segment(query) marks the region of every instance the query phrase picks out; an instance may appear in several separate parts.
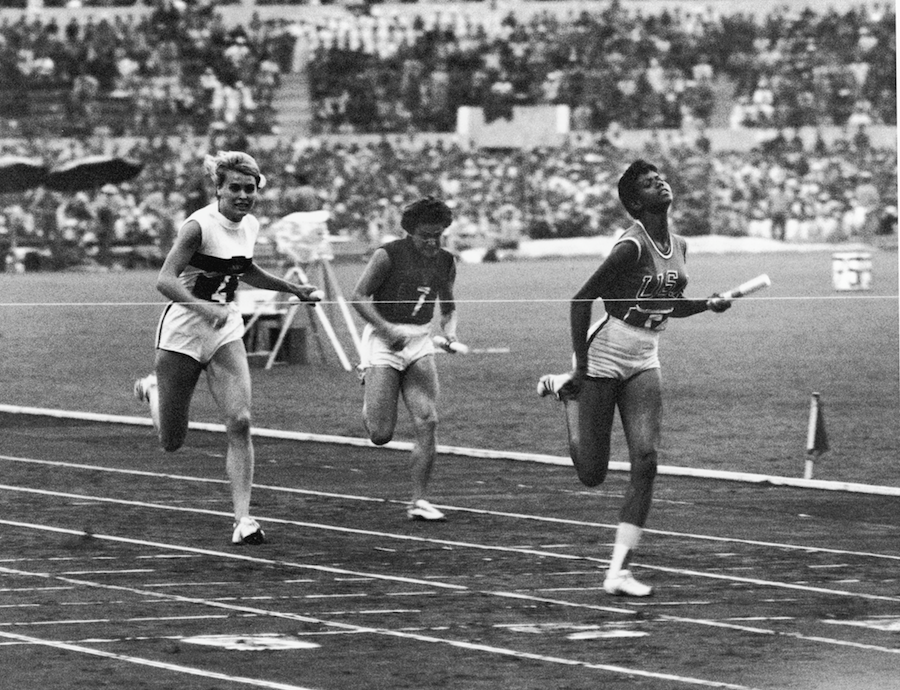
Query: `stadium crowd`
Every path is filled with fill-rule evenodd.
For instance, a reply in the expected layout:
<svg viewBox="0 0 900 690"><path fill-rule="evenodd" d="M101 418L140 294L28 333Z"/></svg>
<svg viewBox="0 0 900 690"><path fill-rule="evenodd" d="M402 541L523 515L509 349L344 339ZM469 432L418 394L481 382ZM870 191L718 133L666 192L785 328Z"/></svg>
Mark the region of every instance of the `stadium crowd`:
<svg viewBox="0 0 900 690"><path fill-rule="evenodd" d="M118 135L157 133L177 128L203 132L214 122L237 125L249 133L271 131L274 122L272 104L283 71L290 68L295 39L288 31L258 22L229 28L213 2L205 0L188 4L171 0L153 0L153 11L139 20L127 15L81 21L72 18L64 26L36 15L23 15L17 20L0 23L0 114L7 136L52 130L59 135L86 134L100 128ZM45 111L57 117L42 118Z"/></svg>
<svg viewBox="0 0 900 690"><path fill-rule="evenodd" d="M717 14L712 11L664 11L658 14L636 12L614 2L595 12L563 17L547 11L522 20L511 14L481 22L463 11L424 16L365 16L297 27L312 53L310 69L320 131L452 131L458 106L483 106L489 119L504 116L514 105L565 104L572 109L576 129L604 130L613 121L626 128L679 128L687 119L709 124L717 98L733 99L732 123L744 126L796 126L846 123L851 117L872 123L896 123L895 14L890 5L796 12L785 6L760 19L748 13Z"/></svg>
<svg viewBox="0 0 900 690"><path fill-rule="evenodd" d="M623 162L632 155L605 139L593 146L519 150L468 149L443 140L401 137L366 144L324 139L295 140L278 139L266 146L249 146L268 178L256 210L265 227L292 210L285 203L300 174L317 193L317 206L331 212L331 231L370 248L389 236L399 236L399 209L410 199L433 193L452 204L456 220L450 234L450 248L514 246L519 240L610 234L628 224L617 203L615 183ZM896 150L875 149L860 137L807 146L797 138L778 138L748 154L705 152L695 144L659 140L641 154L663 164L679 201L672 214L677 231L687 235L751 235L796 241L840 241L896 231ZM47 248L56 266L87 262L131 264L145 262L167 250L180 219L209 200L210 190L198 185L200 161L207 142L163 138L135 141L116 153L146 162L143 172L133 181L92 192L66 194L40 189L8 197L0 213L0 253L15 245ZM101 138L57 147L37 142L2 153L66 160L101 150ZM145 255L135 255L135 247L144 247Z"/></svg>
<svg viewBox="0 0 900 690"><path fill-rule="evenodd" d="M458 106L483 106L489 120L509 114L515 105L566 104L572 109L574 129L603 131L613 122L624 128L677 128L694 121L708 126L717 105L734 103L729 117L735 126L797 127L806 125L896 123L895 11L889 3L797 12L785 6L766 15L679 10L645 13L612 2L595 11L563 16L550 10L527 17L468 11L464 3L425 13L343 13L264 21L256 17L245 26L227 26L212 0L152 0L153 12L140 19L117 16L59 25L35 15L0 25L0 115L24 128L36 117L24 118L49 93L63 97L68 128L86 130L104 125L103 116L114 114L117 134L167 131L180 124L202 133L211 122L239 123L248 132L270 132L275 125L273 99L284 73L307 69L318 133L453 131Z"/></svg>
<svg viewBox="0 0 900 690"><path fill-rule="evenodd" d="M612 3L598 13L562 18L550 13L478 21L461 6L430 15L356 15L226 26L209 0L151 0L155 10L142 20L118 19L59 25L35 17L0 24L0 85L7 135L30 133L16 115L37 88L68 93L66 120L77 137L10 137L1 144L0 155L35 156L51 164L103 151L142 161L145 170L134 181L74 195L41 189L0 197L0 253L15 270L24 265L133 264L156 260L167 250L180 219L207 201L210 190L197 185L202 154L226 146L246 149L257 158L269 180L257 210L265 224L290 211L282 202L301 174L318 193L318 205L332 213L331 229L370 247L398 233L399 207L411 198L434 193L454 205L453 248L512 246L520 239L610 234L624 223L613 186L625 157L610 132L629 127L684 130L693 121L701 130L711 116L711 94L726 82L734 90L733 126L841 126L847 136L831 143L779 137L747 155L713 151L702 144L659 140L642 153L667 170L679 203L672 216L680 233L770 236L787 240L838 240L889 231L896 222L896 151L872 148L865 134L869 124L896 124L894 11L886 5L795 14L780 9L760 19L738 13L726 16L676 11L647 16ZM529 150L469 150L447 138L416 136L420 132L452 129L456 105L476 103L498 118L515 103L569 103L576 128L601 133L595 145ZM305 67L310 72L319 136L309 139L254 135L271 131L271 102L282 74ZM139 135L112 139L98 104L101 96L128 99L126 123L112 133ZM327 136L328 132L355 133L403 133L374 142Z"/></svg>

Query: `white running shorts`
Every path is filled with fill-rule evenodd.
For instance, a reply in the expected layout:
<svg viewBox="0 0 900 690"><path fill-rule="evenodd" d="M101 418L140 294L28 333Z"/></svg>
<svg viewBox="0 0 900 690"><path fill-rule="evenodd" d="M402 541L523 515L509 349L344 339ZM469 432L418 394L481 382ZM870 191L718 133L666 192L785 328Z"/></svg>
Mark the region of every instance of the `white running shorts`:
<svg viewBox="0 0 900 690"><path fill-rule="evenodd" d="M587 376L594 378L607 378L626 380L643 371L660 367L658 352L659 332L643 328L631 326L616 318L606 315L602 320L594 324L589 331L588 338L589 343Z"/></svg>
<svg viewBox="0 0 900 690"><path fill-rule="evenodd" d="M393 368L399 371L404 371L417 360L429 355L433 355L435 351L431 335L431 324L417 325L396 324L411 336L402 350L393 350L385 340L377 334L371 324L366 324L363 330L361 338L362 344L362 361L357 369L363 373L367 368L377 366L384 366Z"/></svg>
<svg viewBox="0 0 900 690"><path fill-rule="evenodd" d="M244 325L243 318L236 304L232 302L227 305L229 312L226 323L218 329L193 310L182 304L174 303L167 306L160 319L157 331L156 348L163 350L177 352L190 356L204 366L208 364L218 349L229 342L242 339L244 334Z"/></svg>

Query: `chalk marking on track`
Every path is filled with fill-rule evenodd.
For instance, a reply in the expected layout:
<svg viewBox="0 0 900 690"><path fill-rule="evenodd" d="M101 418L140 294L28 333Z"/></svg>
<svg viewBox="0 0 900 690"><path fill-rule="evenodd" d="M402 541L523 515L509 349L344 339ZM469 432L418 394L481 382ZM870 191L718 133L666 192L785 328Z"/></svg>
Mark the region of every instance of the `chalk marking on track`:
<svg viewBox="0 0 900 690"><path fill-rule="evenodd" d="M29 603L24 604L8 604L0 605L0 609L30 608L37 608L41 607L41 604Z"/></svg>
<svg viewBox="0 0 900 690"><path fill-rule="evenodd" d="M323 524L275 518L262 518L271 523L329 531L438 545L579 561L602 564L608 564L608 559L545 551L431 538ZM851 592L797 583L782 582L714 573L680 569L643 563L634 563L645 569L698 578L725 580L735 584L753 584L759 586L780 588L880 601L900 602L900 597ZM336 573L369 576L375 579L399 580L429 586L467 590L464 586L445 583L439 585L433 580L418 580L378 574L370 574L334 568L281 561L282 565ZM96 501L118 504L205 515L230 516L229 512L198 509L128 500L97 497ZM194 553L219 554L223 553L191 547L182 547L107 535L92 534L91 537L136 544L155 545L159 548L183 548ZM39 489L0 485L0 490L16 491L58 497L76 497L80 495ZM85 532L0 519L0 523L32 529L44 529L69 533L83 536ZM629 610L606 608L618 612L635 613ZM234 555L234 557L255 560L251 557ZM258 559L262 562L270 563L269 559Z"/></svg>
<svg viewBox="0 0 900 690"><path fill-rule="evenodd" d="M168 635L164 636L129 636L114 638L104 638L96 637L61 641L65 643L79 645L88 644L114 644L129 642L149 642L165 640L178 642L187 639L188 635ZM358 634L358 631L319 631L315 632L292 632L291 637L329 637ZM33 643L18 641L0 642L0 647L28 645ZM231 616L225 615L216 618L228 618Z"/></svg>
<svg viewBox="0 0 900 690"><path fill-rule="evenodd" d="M588 604L582 603L536 596L522 593L512 592L488 591L481 593L504 598L551 604L564 607L610 612L609 611L635 614L635 611L619 609L615 609L605 606Z"/></svg>
<svg viewBox="0 0 900 690"><path fill-rule="evenodd" d="M900 561L900 555L853 551L823 547L801 545L679 532L645 527L644 533L723 543L731 543L802 551L806 553L824 553L855 556ZM201 483L229 485L229 480L189 476L76 463L0 455L0 460L112 473L143 476ZM616 530L618 524L594 522L474 508L441 504L435 504L440 508L456 512L477 514L567 525ZM372 497L261 484L253 484L254 490L264 490L285 493L370 502L406 505L406 501ZM190 510L194 512L204 512L199 509L194 509L164 506L157 504L139 504L175 510ZM0 485L0 489L29 491L30 489ZM212 511L205 511L212 514L225 514ZM284 524L299 524L288 521ZM277 519L267 518L277 523Z"/></svg>
<svg viewBox="0 0 900 690"><path fill-rule="evenodd" d="M862 627L870 629L888 632L900 632L900 618L893 616L874 616L864 620L824 620L820 622L827 624L856 627Z"/></svg>
<svg viewBox="0 0 900 690"><path fill-rule="evenodd" d="M669 620L680 623L684 623L737 630L756 634L778 636L814 642L823 642L835 645L893 654L900 654L900 648L895 648L824 637L808 635L797 632L768 629L751 626L731 624L721 621L690 619L674 616L665 615L658 617L662 620Z"/></svg>
<svg viewBox="0 0 900 690"><path fill-rule="evenodd" d="M468 590L465 586L406 577L356 571L328 566L321 566L295 562L259 558L236 553L230 553L196 547L183 546L130 538L92 533L91 538L95 539L168 550L176 550L209 556L222 557L262 564L276 565L336 574L364 576L376 580L384 580L452 590ZM77 536L85 536L84 531L8 520L0 520L0 524L11 526ZM8 568L0 567L0 571L16 572ZM219 516L227 514L223 512L213 513ZM211 513L214 511L199 511L205 513ZM174 510L187 510L179 507ZM152 503L144 507L153 507ZM177 582L170 586L178 586Z"/></svg>
<svg viewBox="0 0 900 690"><path fill-rule="evenodd" d="M674 574L681 576L700 577L712 579L726 580L733 584L747 584L796 590L807 592L878 601L900 602L900 596L890 596L851 592L847 590L841 590L815 586L801 583L778 582L756 578L742 577L712 573L672 568L668 567L641 563L640 567L649 570Z"/></svg>
<svg viewBox="0 0 900 690"><path fill-rule="evenodd" d="M184 621L213 620L220 620L229 618L231 614L210 614L208 615L174 616L162 617L149 617L114 619L109 618L95 619L63 619L39 621L13 622L0 622L0 627L9 628L58 626L69 625L89 625L118 623L141 622ZM114 602L93 602L92 605L105 604L109 605ZM123 604L128 602L120 601L114 603Z"/></svg>
<svg viewBox="0 0 900 690"><path fill-rule="evenodd" d="M452 589L459 593L475 593L504 598L533 601L586 610L598 610L631 614L636 614L634 610L606 607L535 596L517 592L478 591L462 586L436 582L430 579L426 584L431 587ZM113 536L94 534L93 538L116 542L149 546L165 549L173 549L263 563L293 567L306 567L317 569L322 567L277 561L190 547L179 546ZM50 578L64 582L69 582L128 592L139 591L154 596L182 601L204 602L211 606L216 606L263 615L276 615L271 613L258 614L261 610L205 599L198 599L120 586L95 583L55 575L31 573L32 575ZM778 586L808 591L879 600L900 601L900 598L861 594L831 589L747 579L741 581L768 586ZM751 631L760 633L759 629L717 622L664 615L659 618L694 623L700 625L717 625L725 628L742 629L746 627ZM78 535L83 532L64 528L56 528L43 525L32 525L5 520L0 520L0 524ZM835 639L820 637L803 637L798 633L788 635L816 642L846 646L853 646L857 644ZM676 569L656 566L642 566L646 568L677 573L683 572ZM381 575L373 579L402 580L407 582L411 579ZM0 573L27 574L22 571L0 567ZM900 652L900 650L884 648L892 653ZM725 576L714 576L723 579L738 579ZM871 646L866 649L880 650L878 647ZM312 619L326 625L331 623ZM338 570L333 568L323 568L329 571ZM702 577L703 573L691 573ZM444 641L452 645L452 641ZM386 633L392 634L393 630Z"/></svg>
<svg viewBox="0 0 900 690"><path fill-rule="evenodd" d="M0 588L0 594L12 592L21 593L37 592L56 591L68 591L74 588L70 586L55 586L51 587L34 587L12 588ZM34 560L41 560L39 559L28 559L29 561Z"/></svg>
<svg viewBox="0 0 900 690"><path fill-rule="evenodd" d="M807 565L807 568L812 569L822 569L841 568L845 568L850 567L849 564L839 563L841 564L811 564Z"/></svg>
<svg viewBox="0 0 900 690"><path fill-rule="evenodd" d="M717 470L707 470L685 467L660 465L657 472L661 475L684 476L800 488L896 496L900 496L900 487L872 485L848 482L809 479ZM0 413L18 414L138 426L153 426L150 418L62 410L4 404L0 404ZM455 455L479 459L493 459L514 460L571 467L571 459L564 457L512 451L506 451L438 445L436 451L442 454ZM253 435L263 438L314 442L363 447L371 449L377 448L369 440L364 438L285 431L253 427ZM190 421L189 428L209 432L224 433L226 427L222 424ZM380 448L407 451L413 449L413 442L391 441ZM629 462L611 461L608 468L613 471L630 471Z"/></svg>
<svg viewBox="0 0 900 690"><path fill-rule="evenodd" d="M64 578L45 573L33 573L0 568L0 572L10 571L14 574L58 580L108 590L129 592L140 596L162 598L181 603L189 603L277 618L316 624L332 628L410 640L448 645L455 648L547 663L618 673L630 676L663 680L696 686L720 688L727 690L755 690L748 686L607 664L598 664L575 659L545 655L461 640L453 640L410 632L331 621L304 615L237 605L190 597L153 592L137 588ZM120 655L72 645L33 638L0 631L0 636L77 651L118 659ZM294 690L295 686L270 685L261 687L286 688ZM132 657L123 657L127 661L134 659L134 664L146 661ZM145 662L156 666L159 662ZM178 666L169 670L181 670Z"/></svg>
<svg viewBox="0 0 900 690"><path fill-rule="evenodd" d="M61 642L72 644L106 644L128 642L151 641L167 640L172 641L180 641L192 636L188 635L134 635L136 636L113 637L94 637L65 640ZM291 631L291 637L323 637L359 634L359 631L328 630L324 631ZM30 643L9 641L10 642L0 642L0 646L22 645ZM218 616L208 616L208 618L226 619L231 617L230 613Z"/></svg>
<svg viewBox="0 0 900 690"><path fill-rule="evenodd" d="M95 570L69 571L63 572L64 575L88 575L111 574L121 574L144 573L152 573L157 571L154 569L124 569L120 570Z"/></svg>
<svg viewBox="0 0 900 690"><path fill-rule="evenodd" d="M420 579L374 573L367 573L328 566L320 566L290 561L281 561L208 549L93 533L92 538L100 540L161 549L183 551L210 556L241 560L261 564L311 570L330 573L346 574L368 577L374 580L381 580L411 584L461 593L475 593L484 595L525 599L533 598L538 601L549 602L549 600L524 594L475 590L467 586L427 579ZM11 526L83 537L84 531L1 519L0 523ZM631 615L635 615L635 611L626 608L606 606L595 606L558 602L562 605L581 607L608 612ZM349 530L345 528L335 528L336 530L363 534L370 536L380 536L401 538L422 542L432 542L436 540L360 530ZM475 548L498 549L515 553L515 550L481 545L470 545ZM8 568L0 567L0 572L17 572ZM164 507L147 503L146 507ZM309 523L309 527L323 527ZM177 582L166 586L178 586ZM159 585L147 585L156 589ZM574 559L581 559L577 556L569 556ZM187 510L181 507L174 510ZM212 511L199 511L205 514ZM55 575L61 580L67 579ZM461 546L467 544L460 542Z"/></svg>
<svg viewBox="0 0 900 690"><path fill-rule="evenodd" d="M174 587L198 587L219 586L242 585L243 583L239 581L191 581L193 582L179 581L181 582L157 583L149 583L145 586L152 588L159 587L159 588Z"/></svg>
<svg viewBox="0 0 900 690"><path fill-rule="evenodd" d="M8 639L80 653L153 668L206 678L277 690L310 690L306 687L226 674L179 665L109 652L79 645L37 638L0 631L0 636Z"/></svg>

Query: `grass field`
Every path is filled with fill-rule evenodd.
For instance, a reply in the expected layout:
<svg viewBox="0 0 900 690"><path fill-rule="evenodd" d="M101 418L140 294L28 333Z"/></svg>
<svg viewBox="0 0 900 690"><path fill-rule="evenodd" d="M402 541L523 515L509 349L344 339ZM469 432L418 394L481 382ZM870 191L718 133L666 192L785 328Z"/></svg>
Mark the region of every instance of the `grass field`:
<svg viewBox="0 0 900 690"><path fill-rule="evenodd" d="M816 478L899 485L900 417L897 256L894 252L873 253L873 291L836 294L831 283L830 252L751 255L692 255L689 297L720 291L764 271L772 277L772 288L737 302L730 312L671 322L661 341L666 406L661 461L665 464L802 477L810 393L821 392L831 449L816 467ZM509 348L509 354L439 355L442 388L440 444L561 455L566 454L560 405L534 395L535 380L543 373L564 371L569 364L567 300L596 266L590 258L460 266L457 288L461 338L477 349ZM130 398L131 382L151 367L153 334L162 303L151 273L0 275L3 303L0 307L0 403L130 415L147 413ZM362 393L354 373L344 372L328 345L323 359L310 341L310 365L254 369L254 410L256 426L362 437L359 413ZM194 402L195 420L219 421L208 392L201 386ZM347 292L363 267L361 263L335 266ZM332 306L332 320L350 352L352 346L337 312ZM396 439L411 438L403 415ZM625 460L623 443L617 442L613 460Z"/></svg>

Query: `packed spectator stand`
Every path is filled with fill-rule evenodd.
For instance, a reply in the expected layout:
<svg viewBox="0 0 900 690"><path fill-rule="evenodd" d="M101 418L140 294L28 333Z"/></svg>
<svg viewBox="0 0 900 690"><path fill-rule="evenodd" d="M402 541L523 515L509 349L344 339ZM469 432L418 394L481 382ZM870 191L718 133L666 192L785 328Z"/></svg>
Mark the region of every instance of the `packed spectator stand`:
<svg viewBox="0 0 900 690"><path fill-rule="evenodd" d="M258 212L266 220L280 217L282 194L302 171L332 215L332 229L367 247L396 232L397 207L414 196L432 193L452 201L458 219L452 236L455 247L514 244L516 239L609 234L624 224L614 196L614 179L628 153L616 133L636 128L676 134L655 137L641 153L664 164L680 201L674 220L683 234L779 235L790 241L837 241L891 231L896 221L896 147L873 146L867 131L878 124L896 127L895 14L891 4L854 5L842 10L777 9L761 14L686 11L679 2L660 12L647 12L627 4L599 3L597 11L559 11L565 3L527 3L546 6L526 13L484 11L486 2L394 9L376 4L263 18L259 13L243 24L226 21L227 4L204 1L124 0L83 5L136 6L143 11L63 20L27 13L0 19L0 131L3 155L28 155L55 162L99 151L142 160L145 171L133 182L89 193L62 195L42 189L0 199L0 254L8 254L13 268L26 261L9 247L32 247L29 268L115 261L127 265L151 261L167 248L179 219L207 198L209 189L198 188L202 153L223 146L243 146L259 159L269 179ZM488 118L505 118L513 105L566 104L572 112L572 129L591 136L558 148L473 149L452 137L458 106L481 106ZM283 78L302 71L308 78L312 120L305 136L279 132L274 103ZM757 128L778 134L749 154L710 149L703 132L709 127ZM840 137L794 137L797 128L839 130ZM97 232L98 218L113 214L112 231ZM786 228L771 219L786 216Z"/></svg>
<svg viewBox="0 0 900 690"><path fill-rule="evenodd" d="M729 14L672 9L654 15L613 2L597 4L597 11L565 15L544 12L521 18L514 14L496 15L480 22L462 12L447 12L427 17L379 15L352 22L335 21L302 30L312 56L310 66L320 131L382 132L387 131L450 131L458 106L478 105L498 117L515 104L559 103L570 106L578 129L603 130L613 122L626 129L679 128L689 119L711 125L717 98L737 103L730 115L739 125L790 127L827 124L844 125L855 112L871 123L896 123L895 16L891 5L828 11L777 9L763 18L739 11Z"/></svg>

